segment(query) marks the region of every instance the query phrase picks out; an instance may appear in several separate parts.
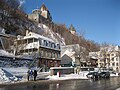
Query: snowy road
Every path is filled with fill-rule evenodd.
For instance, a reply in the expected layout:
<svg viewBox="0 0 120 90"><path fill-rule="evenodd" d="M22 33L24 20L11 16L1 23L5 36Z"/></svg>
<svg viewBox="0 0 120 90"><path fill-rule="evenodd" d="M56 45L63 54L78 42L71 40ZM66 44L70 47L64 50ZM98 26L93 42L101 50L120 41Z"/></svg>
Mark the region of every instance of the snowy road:
<svg viewBox="0 0 120 90"><path fill-rule="evenodd" d="M69 80L57 82L49 83L51 82L47 83L47 82L40 83L40 81L32 82L20 85L7 86L7 87L0 88L0 90L120 90L120 77L113 77L115 78L106 79L106 80L104 79L96 81L86 80Z"/></svg>

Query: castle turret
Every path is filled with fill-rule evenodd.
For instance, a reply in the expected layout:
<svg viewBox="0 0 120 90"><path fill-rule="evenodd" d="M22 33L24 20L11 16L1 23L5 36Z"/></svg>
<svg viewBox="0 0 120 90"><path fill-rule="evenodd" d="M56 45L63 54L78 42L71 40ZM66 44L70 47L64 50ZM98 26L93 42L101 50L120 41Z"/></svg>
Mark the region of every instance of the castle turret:
<svg viewBox="0 0 120 90"><path fill-rule="evenodd" d="M70 32L74 35L76 35L76 31L73 25L71 24L69 28Z"/></svg>

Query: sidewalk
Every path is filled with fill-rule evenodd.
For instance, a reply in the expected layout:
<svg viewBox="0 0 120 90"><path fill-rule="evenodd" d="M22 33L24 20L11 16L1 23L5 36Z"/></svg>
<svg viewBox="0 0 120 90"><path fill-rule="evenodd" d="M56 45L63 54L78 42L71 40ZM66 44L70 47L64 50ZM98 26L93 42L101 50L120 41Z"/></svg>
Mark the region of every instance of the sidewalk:
<svg viewBox="0 0 120 90"><path fill-rule="evenodd" d="M39 72L38 71L36 80L46 80L46 77L50 75L50 73L48 72ZM27 78L27 74L25 74L22 79L22 81L28 81ZM33 81L34 80L30 78L31 80L29 81Z"/></svg>

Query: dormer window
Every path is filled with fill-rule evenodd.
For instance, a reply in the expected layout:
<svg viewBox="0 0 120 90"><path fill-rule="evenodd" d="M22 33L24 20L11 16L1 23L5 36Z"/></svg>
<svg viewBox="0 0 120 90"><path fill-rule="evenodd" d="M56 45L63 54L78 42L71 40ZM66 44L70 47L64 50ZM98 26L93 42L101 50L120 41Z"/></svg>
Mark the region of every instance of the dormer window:
<svg viewBox="0 0 120 90"><path fill-rule="evenodd" d="M47 40L46 42L46 46L48 46L49 45Z"/></svg>
<svg viewBox="0 0 120 90"><path fill-rule="evenodd" d="M46 40L44 40L44 46L46 46Z"/></svg>

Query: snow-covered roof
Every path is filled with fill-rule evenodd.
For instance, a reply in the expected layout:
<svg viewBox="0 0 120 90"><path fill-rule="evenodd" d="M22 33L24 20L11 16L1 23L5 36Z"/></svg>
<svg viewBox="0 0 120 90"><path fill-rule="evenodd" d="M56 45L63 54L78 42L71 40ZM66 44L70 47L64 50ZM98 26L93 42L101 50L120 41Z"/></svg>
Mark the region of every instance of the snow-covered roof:
<svg viewBox="0 0 120 90"><path fill-rule="evenodd" d="M55 42L51 39L46 37L39 34L33 32L29 32L27 35L22 38L23 39L35 38L38 39L40 38L46 40L53 42Z"/></svg>
<svg viewBox="0 0 120 90"><path fill-rule="evenodd" d="M113 51L120 51L120 46L116 45L118 46L110 45L108 46L104 46L100 48L100 50Z"/></svg>
<svg viewBox="0 0 120 90"><path fill-rule="evenodd" d="M65 55L65 54L69 56L70 57L72 57L75 53L76 52L72 52L68 50L66 50L61 56L61 57Z"/></svg>

